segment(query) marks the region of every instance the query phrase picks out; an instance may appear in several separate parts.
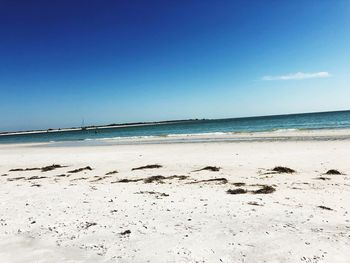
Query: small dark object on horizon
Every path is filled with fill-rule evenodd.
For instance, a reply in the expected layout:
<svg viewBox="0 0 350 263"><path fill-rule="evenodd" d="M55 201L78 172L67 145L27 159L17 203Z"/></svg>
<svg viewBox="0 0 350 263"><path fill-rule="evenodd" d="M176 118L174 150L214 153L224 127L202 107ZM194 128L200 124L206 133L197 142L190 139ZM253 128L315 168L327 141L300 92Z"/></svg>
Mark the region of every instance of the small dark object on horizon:
<svg viewBox="0 0 350 263"><path fill-rule="evenodd" d="M87 167L77 169L70 171L67 172L70 173L76 173L86 170L90 170L91 172L92 168L89 166L85 166Z"/></svg>
<svg viewBox="0 0 350 263"><path fill-rule="evenodd" d="M225 192L228 194L243 194L247 193L247 190L242 188L239 188L235 189L230 189Z"/></svg>
<svg viewBox="0 0 350 263"><path fill-rule="evenodd" d="M212 166L207 166L201 169L195 170L192 172L196 172L206 170L216 172L220 170L221 169L220 167Z"/></svg>
<svg viewBox="0 0 350 263"><path fill-rule="evenodd" d="M152 164L154 165L149 165L133 168L132 167L132 171L136 170L149 169L153 169L160 168L163 166L158 164Z"/></svg>
<svg viewBox="0 0 350 263"><path fill-rule="evenodd" d="M287 167L277 166L275 167L270 171L272 171L278 173L295 173L295 170L292 169Z"/></svg>
<svg viewBox="0 0 350 263"><path fill-rule="evenodd" d="M325 174L330 175L341 175L342 173L337 170L333 169L328 170Z"/></svg>
<svg viewBox="0 0 350 263"><path fill-rule="evenodd" d="M254 191L252 191L252 193L257 194L269 194L274 192L277 190L274 187L266 185L265 184L262 188Z"/></svg>

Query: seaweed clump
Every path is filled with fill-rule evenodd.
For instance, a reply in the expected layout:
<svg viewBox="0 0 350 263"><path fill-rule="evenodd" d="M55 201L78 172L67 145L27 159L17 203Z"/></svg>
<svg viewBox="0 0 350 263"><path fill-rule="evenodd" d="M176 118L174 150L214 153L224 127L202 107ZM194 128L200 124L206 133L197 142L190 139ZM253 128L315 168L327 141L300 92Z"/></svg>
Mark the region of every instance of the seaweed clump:
<svg viewBox="0 0 350 263"><path fill-rule="evenodd" d="M333 169L328 170L325 174L330 175L341 175L342 173L337 170Z"/></svg>
<svg viewBox="0 0 350 263"><path fill-rule="evenodd" d="M133 168L132 167L132 171L136 170L151 169L155 169L163 167L161 166L163 165L155 164L151 164L153 165L149 165Z"/></svg>
<svg viewBox="0 0 350 263"><path fill-rule="evenodd" d="M76 173L86 170L90 170L91 172L92 168L89 166L85 166L87 167L80 168L73 170L67 172L70 173Z"/></svg>
<svg viewBox="0 0 350 263"><path fill-rule="evenodd" d="M239 194L243 194L247 193L247 190L242 188L238 188L236 189L230 189L225 192L228 194L232 194L234 195Z"/></svg>
<svg viewBox="0 0 350 263"><path fill-rule="evenodd" d="M276 173L295 173L295 170L292 169L287 167L279 166L274 167L271 171L272 171Z"/></svg>
<svg viewBox="0 0 350 263"><path fill-rule="evenodd" d="M274 187L266 185L265 184L262 188L254 191L252 191L252 193L257 194L269 194L274 192L277 190Z"/></svg>
<svg viewBox="0 0 350 263"><path fill-rule="evenodd" d="M196 172L205 170L210 171L217 172L221 169L220 167L212 166L207 166L201 169L195 170L192 172Z"/></svg>

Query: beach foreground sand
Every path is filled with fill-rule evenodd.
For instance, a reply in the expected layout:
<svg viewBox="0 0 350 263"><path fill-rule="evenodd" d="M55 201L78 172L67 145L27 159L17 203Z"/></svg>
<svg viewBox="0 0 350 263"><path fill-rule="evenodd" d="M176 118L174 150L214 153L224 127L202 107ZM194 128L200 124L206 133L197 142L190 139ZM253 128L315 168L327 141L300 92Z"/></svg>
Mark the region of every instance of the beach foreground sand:
<svg viewBox="0 0 350 263"><path fill-rule="evenodd" d="M350 139L340 140L268 141L155 144L53 147L49 144L27 145L0 145L0 262L216 262L349 262L350 256ZM276 166L284 166L294 169L297 173L273 173L269 170ZM269 193L253 193L265 186L272 186L276 191ZM240 188L248 192L239 194L228 194L227 190ZM158 168L131 170L135 168L155 164L163 166ZM208 166L220 167L219 171L204 170L194 171ZM332 169L338 169L342 174L334 175L323 174ZM47 168L11 171L11 169L42 168ZM67 167L46 167L53 164ZM221 180L204 181L217 178ZM88 167L81 171L74 170Z"/></svg>

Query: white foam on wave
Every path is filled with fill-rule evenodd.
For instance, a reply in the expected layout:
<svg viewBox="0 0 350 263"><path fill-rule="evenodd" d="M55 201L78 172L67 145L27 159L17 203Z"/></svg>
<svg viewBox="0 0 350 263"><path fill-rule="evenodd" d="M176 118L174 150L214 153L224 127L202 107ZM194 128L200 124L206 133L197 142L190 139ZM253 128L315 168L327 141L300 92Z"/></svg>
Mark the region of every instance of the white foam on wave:
<svg viewBox="0 0 350 263"><path fill-rule="evenodd" d="M154 139L169 138L167 137L174 138L187 137L206 136L216 136L234 134L234 132L213 132L211 133L201 133L181 134L173 134L155 135L135 136L122 136L114 137L94 138L87 138L83 140L86 141L96 141L94 140L101 141L117 140L121 141L125 140Z"/></svg>
<svg viewBox="0 0 350 263"><path fill-rule="evenodd" d="M289 128L285 129L278 129L271 131L275 133L292 132L295 131L300 131L300 129L294 128Z"/></svg>

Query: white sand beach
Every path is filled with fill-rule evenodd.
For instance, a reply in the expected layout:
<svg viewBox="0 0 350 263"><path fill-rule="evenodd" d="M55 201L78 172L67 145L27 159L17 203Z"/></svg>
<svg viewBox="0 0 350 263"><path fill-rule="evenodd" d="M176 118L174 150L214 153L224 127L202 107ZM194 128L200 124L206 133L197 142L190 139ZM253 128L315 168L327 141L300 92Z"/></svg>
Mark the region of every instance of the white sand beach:
<svg viewBox="0 0 350 263"><path fill-rule="evenodd" d="M173 143L110 145L90 146L81 144L66 146L46 144L0 144L0 263L35 262L250 262L349 262L350 256L350 139L329 139L330 131L326 139L283 140L228 142ZM276 166L283 166L295 169L296 173L273 173L269 170ZM276 190L270 193L253 193L269 185ZM228 194L227 190L240 188L248 191L241 194ZM63 166L48 171L28 168L43 168L55 164ZM131 170L136 167L158 164L160 168ZM220 171L198 170L208 166L218 167ZM343 174L324 174L331 169L336 169ZM295 131L291 138L299 136ZM75 169L90 167L81 171ZM342 131L346 136L350 131Z"/></svg>

